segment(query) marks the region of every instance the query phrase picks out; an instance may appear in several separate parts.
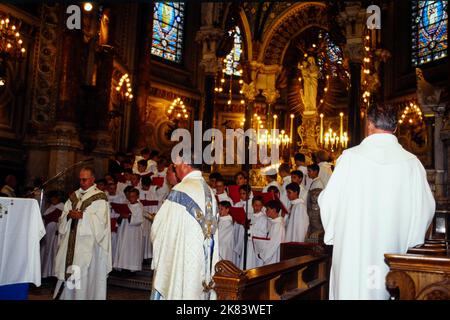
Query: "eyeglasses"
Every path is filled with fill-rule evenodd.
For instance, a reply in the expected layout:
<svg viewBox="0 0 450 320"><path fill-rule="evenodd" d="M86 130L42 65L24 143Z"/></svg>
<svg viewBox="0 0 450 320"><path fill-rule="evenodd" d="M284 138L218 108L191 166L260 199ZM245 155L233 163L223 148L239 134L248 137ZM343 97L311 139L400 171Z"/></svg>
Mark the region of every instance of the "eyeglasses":
<svg viewBox="0 0 450 320"><path fill-rule="evenodd" d="M79 180L84 182L89 180L92 178L80 178Z"/></svg>

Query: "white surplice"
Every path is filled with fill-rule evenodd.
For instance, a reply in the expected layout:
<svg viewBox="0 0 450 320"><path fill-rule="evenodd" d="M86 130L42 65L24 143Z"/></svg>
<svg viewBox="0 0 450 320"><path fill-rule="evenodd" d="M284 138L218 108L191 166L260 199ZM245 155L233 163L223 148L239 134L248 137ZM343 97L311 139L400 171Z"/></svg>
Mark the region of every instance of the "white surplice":
<svg viewBox="0 0 450 320"><path fill-rule="evenodd" d="M308 229L309 223L309 219L305 202L301 198L291 201L292 208L290 211L286 227L286 235L285 242L304 242L306 234Z"/></svg>
<svg viewBox="0 0 450 320"><path fill-rule="evenodd" d="M210 297L204 292L203 281L209 282L208 278L214 275L214 266L219 260L219 249L218 230L214 234L214 245L211 263L212 267L211 274L205 268L204 234L200 225L194 217L187 211L185 205L166 199L156 215L151 230L153 249L152 269L154 269L153 286L153 292L157 292L158 298L168 300L181 300L189 299L194 300L215 299L215 292L211 291ZM181 182L174 187L171 191L185 193L198 205L201 210L205 210L206 203L203 185L204 180L200 171L195 170L185 176ZM212 212L217 213L217 204L212 190L209 186L212 198Z"/></svg>
<svg viewBox="0 0 450 320"><path fill-rule="evenodd" d="M307 190L321 189L324 189L325 187L325 186L323 182L320 177L317 177L311 180L310 189Z"/></svg>
<svg viewBox="0 0 450 320"><path fill-rule="evenodd" d="M42 278L54 276L54 261L58 245L58 238L60 238L56 235L58 228L58 222L50 222L45 226L46 234L41 241L41 266ZM45 216L53 212L58 209L62 212L64 209L64 204L62 202L56 205L51 204L42 215Z"/></svg>
<svg viewBox="0 0 450 320"><path fill-rule="evenodd" d="M260 257L262 261L262 265L266 265L276 263L280 261L280 246L285 240L285 229L284 220L281 216L274 219L268 217L268 240L253 239L256 254Z"/></svg>
<svg viewBox="0 0 450 320"><path fill-rule="evenodd" d="M290 202L287 196L287 193L286 186L292 182L291 177L292 176L287 176L283 178L283 183L280 190L280 200L286 208L289 208L290 206Z"/></svg>
<svg viewBox="0 0 450 320"><path fill-rule="evenodd" d="M247 259L246 264L246 269L250 269L258 267L263 265L263 261L257 257L257 253L254 248L253 244L252 237L260 237L264 238L267 237L268 231L268 224L267 217L264 211L260 211L262 212L252 214L250 223L250 227L248 231Z"/></svg>
<svg viewBox="0 0 450 320"><path fill-rule="evenodd" d="M307 190L309 190L311 185L312 179L310 179L308 175L307 168L306 166L298 166L297 169L298 170L302 172L303 174L302 184L304 185Z"/></svg>
<svg viewBox="0 0 450 320"><path fill-rule="evenodd" d="M150 219L150 214L156 213L159 209L161 202L156 192L156 186L153 185L147 190L140 189L140 200L158 201L158 205L150 206L144 206L144 220L142 225L143 239L143 259L149 259L153 257L151 239L150 235L151 233L151 229L152 223Z"/></svg>
<svg viewBox="0 0 450 320"><path fill-rule="evenodd" d="M276 181L271 181L270 183L265 186L262 190L263 193L267 193L269 188L269 187L274 186L281 192L281 185Z"/></svg>
<svg viewBox="0 0 450 320"><path fill-rule="evenodd" d="M131 217L129 222L128 219L123 219L118 230L117 248L113 266L118 269L124 269L134 271L138 271L142 270L143 256L143 247L142 224L144 219L143 214L143 206L140 202L133 204L128 203L131 213Z"/></svg>
<svg viewBox="0 0 450 320"><path fill-rule="evenodd" d="M233 205L233 201L232 200L225 191L224 193L218 194L216 194L217 198L218 198L219 202L226 201L230 202L231 205Z"/></svg>
<svg viewBox="0 0 450 320"><path fill-rule="evenodd" d="M319 177L321 180L324 186L325 188L333 172L331 168L331 164L327 162L320 162L318 165L320 170L319 171Z"/></svg>
<svg viewBox="0 0 450 320"><path fill-rule="evenodd" d="M221 260L226 260L233 261L233 249L234 243L233 234L234 226L232 217L229 215L219 217L218 225L219 235L219 246L220 250L219 252L219 256Z"/></svg>
<svg viewBox="0 0 450 320"><path fill-rule="evenodd" d="M100 199L95 201L84 210L82 219L78 220L75 245L75 251L72 265L78 267L79 273L75 269L73 275L76 279L80 275L79 287L75 286L65 286L59 299L66 300L106 300L107 275L112 270L111 247L111 234L109 206L107 201ZM70 230L72 219L68 219L68 214L71 209L80 209L82 202L92 196L102 192L95 185L86 190L79 189L74 192L79 200L76 208L72 208L72 204L70 198L65 204L64 209L59 221L59 225L58 230L60 238L58 249L55 260L55 273L58 279L55 295L65 279L66 265L66 257L68 246Z"/></svg>
<svg viewBox="0 0 450 320"><path fill-rule="evenodd" d="M117 219L116 221L110 223L116 223L115 228L116 226L117 230L116 232L111 232L111 250L112 262L114 265L114 260L116 255L117 245L118 233L118 229L119 225L117 223ZM116 192L115 196L108 193L107 194L106 192L109 204L113 203L117 203L119 204L128 202L127 201L125 197L125 196L122 192L120 193ZM115 219L119 218L120 214L115 211L110 204L110 217L111 219Z"/></svg>
<svg viewBox="0 0 450 320"><path fill-rule="evenodd" d="M330 283L330 299L387 299L389 295L385 288L385 277L389 269L384 260L384 253L405 254L409 248L423 243L426 231L432 220L435 209L435 202L426 177L426 172L416 156L404 150L394 135L388 134L375 134L368 137L359 145L345 151L338 160L335 170L326 187L321 193L318 200L322 221L325 231L324 240L326 244L334 245Z"/></svg>
<svg viewBox="0 0 450 320"><path fill-rule="evenodd" d="M243 225L236 223L234 225L233 237L234 239L234 250L233 263L237 266L242 269L244 260L243 259L244 248L245 234L245 230ZM242 200L236 203L233 207L239 207L243 208L247 215L247 219L251 219L253 213L252 198L247 201Z"/></svg>

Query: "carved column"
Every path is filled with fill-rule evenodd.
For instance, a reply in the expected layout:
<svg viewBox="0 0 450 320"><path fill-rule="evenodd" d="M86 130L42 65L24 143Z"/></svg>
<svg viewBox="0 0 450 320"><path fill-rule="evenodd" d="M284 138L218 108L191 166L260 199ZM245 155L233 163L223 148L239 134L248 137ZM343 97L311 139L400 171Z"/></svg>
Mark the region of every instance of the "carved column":
<svg viewBox="0 0 450 320"><path fill-rule="evenodd" d="M365 9L361 7L361 2L349 2L346 6L343 12L340 12L339 23L343 26L347 40L344 50L344 53L349 62L351 82L348 111L349 147L355 146L361 142L362 138L362 122L360 105L361 93L361 73L363 58L364 57L363 52L364 46L363 42L364 30L366 23L367 14Z"/></svg>
<svg viewBox="0 0 450 320"><path fill-rule="evenodd" d="M114 57L114 47L111 45L114 43L112 26L114 25L114 17L111 8L104 8L103 14L109 22L109 26L107 30L102 31L108 34L102 36L103 41L109 41L100 45L98 49L97 58L96 87L97 96L95 106L93 104L92 108L95 108L95 113L97 121L95 134L96 138L96 146L92 153L95 159L95 168L98 176L104 175L107 171L109 158L114 152L111 134L108 130L112 80Z"/></svg>
<svg viewBox="0 0 450 320"><path fill-rule="evenodd" d="M223 37L223 31L208 24L209 25L202 26L196 35L196 41L202 44L202 58L200 62L200 67L202 67L205 73L204 88L204 93L205 97L203 103L204 108L203 117L203 132L212 127L214 114L214 96L215 76L220 67L220 63L216 55L218 41ZM211 169L205 167L204 170ZM205 22L209 22L208 18Z"/></svg>
<svg viewBox="0 0 450 320"><path fill-rule="evenodd" d="M83 148L79 138L79 133L77 127L78 117L77 108L80 102L78 98L80 94L81 68L82 32L75 30L66 30L63 35L63 39L61 65L61 71L59 81L59 91L56 109L56 122L51 131L47 139L47 144L50 150L49 157L48 177L52 177L64 169L75 163L78 159L77 155ZM75 172L69 173L58 180L58 188L71 188Z"/></svg>
<svg viewBox="0 0 450 320"><path fill-rule="evenodd" d="M253 115L254 102L259 92L256 87L253 81L249 84L244 83L243 88L242 88L246 106L245 113L245 118L246 120L244 124L244 132L251 128ZM244 171L249 172L251 168L250 162L249 151L249 142L246 138L245 145L245 164L243 164L242 169Z"/></svg>

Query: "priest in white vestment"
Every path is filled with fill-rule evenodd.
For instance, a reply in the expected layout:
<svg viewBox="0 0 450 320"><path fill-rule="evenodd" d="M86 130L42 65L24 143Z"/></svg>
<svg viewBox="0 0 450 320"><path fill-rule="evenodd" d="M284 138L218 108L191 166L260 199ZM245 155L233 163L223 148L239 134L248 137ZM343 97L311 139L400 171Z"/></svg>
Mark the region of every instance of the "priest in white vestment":
<svg viewBox="0 0 450 320"><path fill-rule="evenodd" d="M152 269L154 269L153 285L151 298L155 300L179 300L183 299L200 300L215 299L216 295L213 289L212 279L215 265L219 259L219 245L217 227L217 204L213 191L202 177L201 171L197 170L195 164L186 164L187 160L175 162L175 172L181 182L175 185L167 198L156 215L151 230L151 235L153 246L153 252Z"/></svg>
<svg viewBox="0 0 450 320"><path fill-rule="evenodd" d="M55 271L58 281L55 291L55 298L60 294L60 299L73 300L106 300L107 276L112 269L111 254L111 236L109 208L106 195L101 191L97 189L94 183L95 179L93 168L83 168L80 172L80 188L73 193L65 204L63 212L59 220L59 228L60 242L55 260Z"/></svg>
<svg viewBox="0 0 450 320"><path fill-rule="evenodd" d="M425 169L417 157L403 149L393 134L397 123L395 109L389 106L383 107L373 106L368 113L368 137L359 145L345 151L338 160L335 170L326 187L319 196L319 203L322 221L325 231L324 240L326 244L333 245L332 267L330 282L330 299L388 299L389 295L385 286L385 277L389 269L384 260L384 254L405 254L409 248L424 243L424 238L435 211L435 202L428 183Z"/></svg>

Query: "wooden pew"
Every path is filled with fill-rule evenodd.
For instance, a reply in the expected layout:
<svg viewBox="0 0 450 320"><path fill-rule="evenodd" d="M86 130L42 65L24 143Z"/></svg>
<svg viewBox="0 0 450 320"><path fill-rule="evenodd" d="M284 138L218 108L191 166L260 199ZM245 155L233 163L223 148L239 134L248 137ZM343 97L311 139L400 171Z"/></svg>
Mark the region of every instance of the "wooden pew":
<svg viewBox="0 0 450 320"><path fill-rule="evenodd" d="M411 254L401 255L389 254L385 254L386 261L391 269L386 278L386 285L392 299L407 300L450 300L450 256L444 256L416 255Z"/></svg>
<svg viewBox="0 0 450 320"><path fill-rule="evenodd" d="M215 267L215 276L214 274L215 290L219 300L279 300L302 299L328 299L328 286L329 280L327 270L327 266L331 257L327 255L308 256L310 255L287 260L274 264L247 270L242 270L235 266L232 262L224 260L218 262Z"/></svg>
<svg viewBox="0 0 450 320"><path fill-rule="evenodd" d="M291 242L287 243L282 243L280 247L280 259L281 261L297 257L308 255L314 255L312 256L324 254L332 255L332 246L328 246L323 244L298 242Z"/></svg>

